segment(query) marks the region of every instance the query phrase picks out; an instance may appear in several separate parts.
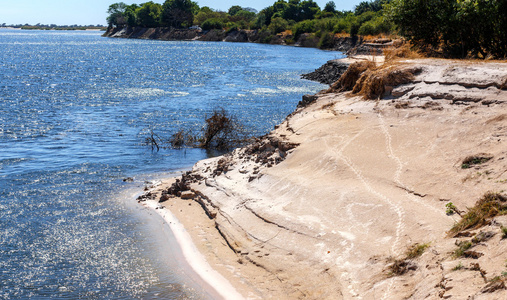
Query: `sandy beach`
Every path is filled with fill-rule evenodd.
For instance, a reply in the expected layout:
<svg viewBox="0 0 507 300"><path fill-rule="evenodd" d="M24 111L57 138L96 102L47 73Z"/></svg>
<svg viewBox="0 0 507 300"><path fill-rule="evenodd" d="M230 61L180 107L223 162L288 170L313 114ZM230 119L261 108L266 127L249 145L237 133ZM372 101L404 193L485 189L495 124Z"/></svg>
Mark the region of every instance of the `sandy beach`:
<svg viewBox="0 0 507 300"><path fill-rule="evenodd" d="M318 99L306 107L299 108L270 133L251 144L226 155L197 162L191 171L179 179L189 187L178 192L179 198L166 192L176 179L168 179L145 196L149 205L164 207L157 210L171 226L191 266L225 299L501 299L507 296L505 285L507 242L503 237L502 228L507 225L507 215L499 213L480 226L475 226L453 235L449 231L488 191L504 195L507 188L507 64L499 62L484 62L420 59L395 62L402 69L417 69L414 78L408 83L387 87L382 99L369 100L348 91L319 92ZM456 255L456 249L465 243L470 243L469 255ZM422 252L413 257L408 252L422 245ZM476 163L467 162L468 157L485 158ZM457 213L447 211L450 202Z"/></svg>

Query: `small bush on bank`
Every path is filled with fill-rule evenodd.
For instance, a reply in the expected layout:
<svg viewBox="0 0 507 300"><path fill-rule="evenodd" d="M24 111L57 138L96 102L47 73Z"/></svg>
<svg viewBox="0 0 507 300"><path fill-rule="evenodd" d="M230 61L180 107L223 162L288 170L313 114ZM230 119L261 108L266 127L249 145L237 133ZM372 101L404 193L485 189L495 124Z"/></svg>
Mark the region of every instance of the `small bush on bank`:
<svg viewBox="0 0 507 300"><path fill-rule="evenodd" d="M319 49L330 49L334 47L334 43L333 34L332 34L328 32L325 32L321 33L320 39L317 46L318 46Z"/></svg>
<svg viewBox="0 0 507 300"><path fill-rule="evenodd" d="M224 25L222 21L220 19L216 18L209 18L211 19L207 19L201 24L201 28L204 30L220 29L219 30L223 29Z"/></svg>
<svg viewBox="0 0 507 300"><path fill-rule="evenodd" d="M214 110L211 116L205 120L206 123L202 132L202 136L198 139L200 148L211 149L217 149L222 150L229 149L238 145L245 140L242 129L235 117L230 115L225 109L221 108Z"/></svg>

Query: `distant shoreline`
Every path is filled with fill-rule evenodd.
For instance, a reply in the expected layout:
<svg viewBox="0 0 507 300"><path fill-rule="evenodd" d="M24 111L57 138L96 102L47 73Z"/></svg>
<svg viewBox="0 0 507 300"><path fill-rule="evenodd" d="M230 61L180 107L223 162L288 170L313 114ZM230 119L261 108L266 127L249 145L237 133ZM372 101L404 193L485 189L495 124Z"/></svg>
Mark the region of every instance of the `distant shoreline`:
<svg viewBox="0 0 507 300"><path fill-rule="evenodd" d="M108 29L103 35L105 37L120 38L139 39L174 41L182 40L189 41L195 40L200 41L217 41L230 42L257 43L279 45L284 45L300 47L318 48L319 43L319 39L310 33L301 34L295 41L293 35L287 35L279 34L266 36L266 33L258 30L235 30L231 31L219 30L213 30L205 31L197 29L178 29L167 27L158 27L154 28L125 26L121 28L113 27ZM319 48L324 50L339 51L349 55L383 55L383 49L392 45L392 42L382 44L368 43L360 36L352 37L335 37L330 48Z"/></svg>

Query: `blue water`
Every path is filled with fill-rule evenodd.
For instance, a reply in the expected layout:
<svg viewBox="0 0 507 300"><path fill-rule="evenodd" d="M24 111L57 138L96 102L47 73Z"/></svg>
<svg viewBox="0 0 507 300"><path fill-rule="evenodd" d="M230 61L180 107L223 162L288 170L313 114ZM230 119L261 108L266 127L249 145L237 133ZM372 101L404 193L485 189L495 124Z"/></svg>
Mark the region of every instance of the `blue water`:
<svg viewBox="0 0 507 300"><path fill-rule="evenodd" d="M199 42L169 42L102 38L99 32L61 32L0 30L0 298L126 299L137 298L198 299L207 297L174 269L167 244L156 230L157 223L149 212L136 207L134 194L142 189L145 180L177 173L211 154L197 149L190 149L153 151L142 143L151 129L161 137L167 137L182 128L198 131L202 128L205 116L218 107L223 107L238 118L254 135L266 134L292 111L303 94L316 92L325 86L299 79L299 74L311 71L330 59L339 57L339 53L313 49L251 44ZM124 177L135 177L134 183L123 183Z"/></svg>

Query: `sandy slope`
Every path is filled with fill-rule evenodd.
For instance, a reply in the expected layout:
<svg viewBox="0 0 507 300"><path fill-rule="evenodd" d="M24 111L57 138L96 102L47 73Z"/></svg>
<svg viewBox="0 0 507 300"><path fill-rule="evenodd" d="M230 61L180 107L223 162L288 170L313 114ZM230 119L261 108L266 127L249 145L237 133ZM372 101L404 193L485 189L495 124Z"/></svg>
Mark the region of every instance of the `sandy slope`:
<svg viewBox="0 0 507 300"><path fill-rule="evenodd" d="M271 134L249 148L235 150L232 154L199 162L194 167L192 174L197 176L191 186L198 195L192 200L170 199L164 203L185 226L212 266L229 279L246 298L295 299L299 298L322 299L466 299L470 296L480 299L501 299L507 296L505 288L486 294L482 290L490 280L506 271L507 239L501 239L500 225L507 225L507 216L498 216L492 224L472 232L490 231L496 234L490 239L479 243L472 249L485 255L477 259L452 257L456 240L470 240L471 237L452 238L446 233L460 217L456 215L447 216L445 206L449 201L462 210L472 206L487 191L501 192L507 189L507 93L504 85L507 79L507 64L458 62L435 60L403 61L407 65L421 65L423 69L414 82L396 88L384 100L368 101L343 93L324 94L313 104L292 114ZM394 259L404 258L407 248L417 243L431 243L422 256L411 261L411 270L400 276L392 276L388 267ZM489 162L466 169L461 168L463 158L483 152L493 157ZM197 202L201 203L211 217L207 217ZM296 148L286 147L289 143L299 144ZM460 263L464 268L454 270Z"/></svg>

